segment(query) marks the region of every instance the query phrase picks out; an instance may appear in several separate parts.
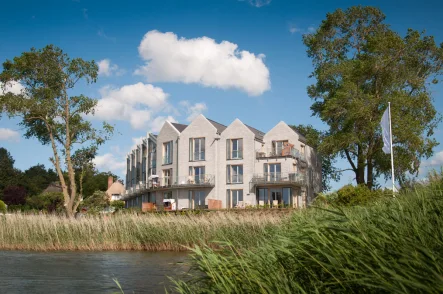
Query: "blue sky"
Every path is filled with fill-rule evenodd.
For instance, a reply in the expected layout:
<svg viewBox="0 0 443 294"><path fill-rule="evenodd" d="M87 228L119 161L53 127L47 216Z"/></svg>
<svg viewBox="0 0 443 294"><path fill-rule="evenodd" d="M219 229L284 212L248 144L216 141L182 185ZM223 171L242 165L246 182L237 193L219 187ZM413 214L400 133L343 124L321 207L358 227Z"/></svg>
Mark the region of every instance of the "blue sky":
<svg viewBox="0 0 443 294"><path fill-rule="evenodd" d="M379 6L387 17L386 22L403 35L409 27L434 35L438 43L443 42L443 19L440 14L443 4L437 1L402 1L400 6L397 1L305 1L271 0L140 1L110 1L61 0L57 1L9 1L2 4L2 17L0 21L0 62L18 55L32 47L40 48L54 43L71 56L101 62L101 72L97 83L90 86L80 86L77 91L101 100L104 107L98 114L115 125L118 133L98 151L97 165L100 170L111 170L123 178L124 157L136 140L150 131L158 131L158 127L164 119L171 119L186 124L189 117L199 113L226 125L236 118L265 132L282 120L290 124L311 124L321 129L326 128L319 119L311 116L310 106L312 102L306 93L306 88L312 81L308 77L313 67L300 37L318 26L328 12L358 4ZM16 168L25 169L38 163L50 166L48 159L52 154L49 146L42 146L35 140L24 139L15 119L10 120L3 117L0 121L0 146L7 148L16 160ZM443 89L440 85L433 88L435 104L439 112L443 112ZM423 165L438 165L443 162L443 146L438 146L434 157ZM234 47L245 54L234 61L226 56ZM211 63L196 65L201 54L212 54ZM349 172L333 188L353 181ZM443 134L437 131L436 139L443 143ZM347 167L346 163L339 163L343 167ZM146 60L153 60L148 66Z"/></svg>

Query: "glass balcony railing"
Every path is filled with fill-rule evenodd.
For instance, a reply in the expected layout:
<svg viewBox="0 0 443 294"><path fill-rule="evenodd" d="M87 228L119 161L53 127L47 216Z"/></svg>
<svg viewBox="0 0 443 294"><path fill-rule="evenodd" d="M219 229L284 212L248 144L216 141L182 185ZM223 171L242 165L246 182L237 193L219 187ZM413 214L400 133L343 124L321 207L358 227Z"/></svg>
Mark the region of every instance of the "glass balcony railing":
<svg viewBox="0 0 443 294"><path fill-rule="evenodd" d="M193 156L191 159L191 161L201 161L205 160L205 151L200 151L202 152L195 152L192 154Z"/></svg>
<svg viewBox="0 0 443 294"><path fill-rule="evenodd" d="M239 175L231 175L229 179L228 177L228 183L234 184L237 183L243 183L243 175L241 174L237 174Z"/></svg>
<svg viewBox="0 0 443 294"><path fill-rule="evenodd" d="M302 153L297 149L293 147L287 147L283 148L263 148L256 150L256 159L263 158L278 157L282 157L291 156L291 157L304 159L304 154L300 154Z"/></svg>
<svg viewBox="0 0 443 294"><path fill-rule="evenodd" d="M231 156L227 159L243 159L243 154L242 150L232 150L229 155Z"/></svg>
<svg viewBox="0 0 443 294"><path fill-rule="evenodd" d="M148 188L152 189L159 188L177 187L184 186L211 186L211 187L215 185L215 176L208 174L201 175L188 176L172 177L163 177L151 178L148 182Z"/></svg>
<svg viewBox="0 0 443 294"><path fill-rule="evenodd" d="M162 164L164 165L173 163L172 162L172 156L164 156L163 159Z"/></svg>
<svg viewBox="0 0 443 294"><path fill-rule="evenodd" d="M251 182L257 184L281 184L290 183L300 185L305 185L306 181L306 175L303 173L265 173L261 174L253 174L253 176Z"/></svg>

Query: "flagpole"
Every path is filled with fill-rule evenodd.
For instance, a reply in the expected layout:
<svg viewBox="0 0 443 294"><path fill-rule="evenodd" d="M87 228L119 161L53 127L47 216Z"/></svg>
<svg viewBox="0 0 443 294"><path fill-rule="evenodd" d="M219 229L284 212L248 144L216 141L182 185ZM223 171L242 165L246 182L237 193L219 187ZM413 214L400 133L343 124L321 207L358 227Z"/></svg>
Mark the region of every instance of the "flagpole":
<svg viewBox="0 0 443 294"><path fill-rule="evenodd" d="M391 111L390 102L388 102L389 116L390 137L390 144L391 162L391 170L392 174L391 177L392 181L392 185L393 197L395 197L395 186L394 169L393 150L392 135L391 116Z"/></svg>

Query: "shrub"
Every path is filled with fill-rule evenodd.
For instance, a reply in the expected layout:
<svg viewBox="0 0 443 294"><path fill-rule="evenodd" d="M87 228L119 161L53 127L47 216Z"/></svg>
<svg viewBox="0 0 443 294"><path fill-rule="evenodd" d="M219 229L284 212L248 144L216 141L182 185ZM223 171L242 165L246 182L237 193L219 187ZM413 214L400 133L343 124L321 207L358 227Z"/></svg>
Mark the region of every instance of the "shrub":
<svg viewBox="0 0 443 294"><path fill-rule="evenodd" d="M6 212L6 205L1 199L0 202L0 213L1 213L5 214Z"/></svg>
<svg viewBox="0 0 443 294"><path fill-rule="evenodd" d="M17 186L9 186L4 189L3 194L3 201L8 205L24 205L26 202L26 195L27 193L25 188Z"/></svg>
<svg viewBox="0 0 443 294"><path fill-rule="evenodd" d="M40 210L44 210L50 212L61 211L63 208L63 194L60 192L46 192L41 194L33 196L27 199L27 203L30 208Z"/></svg>
<svg viewBox="0 0 443 294"><path fill-rule="evenodd" d="M120 210L124 208L125 206L125 202L120 200L115 200L117 201L112 201L111 203L111 207L115 208L115 210Z"/></svg>
<svg viewBox="0 0 443 294"><path fill-rule="evenodd" d="M329 203L340 205L364 205L375 201L379 199L384 196L385 196L385 192L381 190L371 190L364 185L352 186L354 185L346 185L340 189L335 193L331 194L328 198Z"/></svg>

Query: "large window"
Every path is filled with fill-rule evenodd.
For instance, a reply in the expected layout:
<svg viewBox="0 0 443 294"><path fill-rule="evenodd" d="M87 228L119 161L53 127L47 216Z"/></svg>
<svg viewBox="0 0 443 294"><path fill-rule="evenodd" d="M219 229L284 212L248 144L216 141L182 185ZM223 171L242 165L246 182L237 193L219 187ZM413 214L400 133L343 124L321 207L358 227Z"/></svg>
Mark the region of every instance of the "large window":
<svg viewBox="0 0 443 294"><path fill-rule="evenodd" d="M280 181L281 179L281 164L279 163L277 164L264 164L264 176L267 181L275 182L276 181Z"/></svg>
<svg viewBox="0 0 443 294"><path fill-rule="evenodd" d="M164 172L163 173L162 186L170 186L172 182L172 169L166 169L162 171Z"/></svg>
<svg viewBox="0 0 443 294"><path fill-rule="evenodd" d="M163 163L164 165L169 164L173 163L172 162L173 152L172 154L173 145L173 141L168 141L170 142L163 143Z"/></svg>
<svg viewBox="0 0 443 294"><path fill-rule="evenodd" d="M229 190L228 188L227 193L227 207L229 208L233 208L244 207L243 196L243 190Z"/></svg>
<svg viewBox="0 0 443 294"><path fill-rule="evenodd" d="M127 160L127 164L126 179L126 189L129 189L131 187L130 178L131 178L130 171L130 159L128 156Z"/></svg>
<svg viewBox="0 0 443 294"><path fill-rule="evenodd" d="M274 141L273 144L273 149L274 155L280 156L284 155L283 152L284 148L287 146L288 142L289 141L286 140L282 141Z"/></svg>
<svg viewBox="0 0 443 294"><path fill-rule="evenodd" d="M243 165L228 165L227 168L227 183L243 183Z"/></svg>
<svg viewBox="0 0 443 294"><path fill-rule="evenodd" d="M190 138L189 146L190 154L190 161L200 161L205 160L205 138Z"/></svg>
<svg viewBox="0 0 443 294"><path fill-rule="evenodd" d="M205 179L205 167L203 166L200 166L196 167L189 167L189 174L191 182L191 183L195 184L204 183Z"/></svg>
<svg viewBox="0 0 443 294"><path fill-rule="evenodd" d="M243 157L243 139L227 139L227 159L242 159Z"/></svg>
<svg viewBox="0 0 443 294"><path fill-rule="evenodd" d="M197 209L202 209L206 208L205 203L206 194L205 191L195 191L194 194L194 207Z"/></svg>
<svg viewBox="0 0 443 294"><path fill-rule="evenodd" d="M267 205L269 204L268 193L268 189L260 188L258 190L258 205L262 206Z"/></svg>

